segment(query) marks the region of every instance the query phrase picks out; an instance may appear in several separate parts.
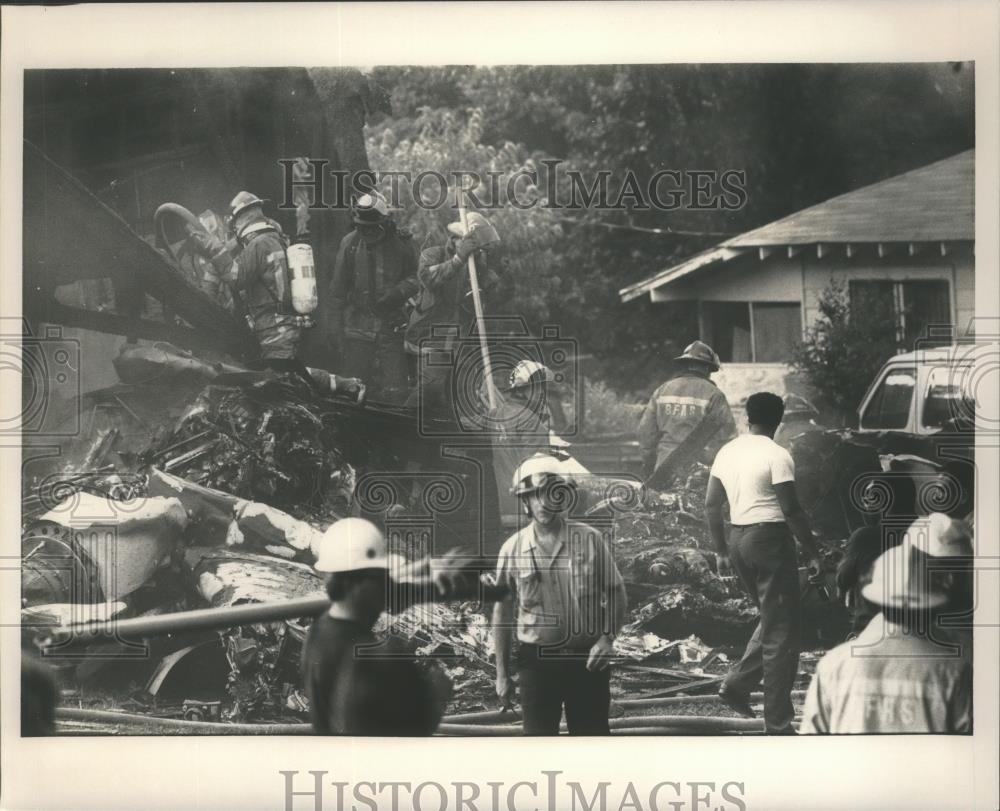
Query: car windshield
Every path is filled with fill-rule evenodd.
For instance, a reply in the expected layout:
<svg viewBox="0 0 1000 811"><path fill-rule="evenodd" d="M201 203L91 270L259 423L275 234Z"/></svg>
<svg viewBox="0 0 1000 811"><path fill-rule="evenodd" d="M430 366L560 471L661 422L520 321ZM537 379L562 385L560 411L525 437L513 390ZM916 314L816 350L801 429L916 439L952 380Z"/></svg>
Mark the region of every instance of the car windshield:
<svg viewBox="0 0 1000 811"><path fill-rule="evenodd" d="M905 429L908 423L913 393L916 381L916 368L896 368L886 373L864 411L861 418L861 427L869 429Z"/></svg>

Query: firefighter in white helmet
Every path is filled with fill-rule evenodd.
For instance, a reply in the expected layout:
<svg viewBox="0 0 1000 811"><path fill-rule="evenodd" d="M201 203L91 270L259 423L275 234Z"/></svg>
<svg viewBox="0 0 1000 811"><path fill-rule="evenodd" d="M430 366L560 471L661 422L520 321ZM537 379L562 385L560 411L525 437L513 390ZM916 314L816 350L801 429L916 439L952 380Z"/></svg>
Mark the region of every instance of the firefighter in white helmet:
<svg viewBox="0 0 1000 811"><path fill-rule="evenodd" d="M558 387L561 380L549 367L535 360L528 359L518 362L509 375L507 388L505 393L506 401L515 405L520 413L529 412L536 416L538 425L536 430L529 423L527 427L535 434L544 427L549 435L555 430L562 430L566 422ZM517 433L518 418L511 414L511 423Z"/></svg>
<svg viewBox="0 0 1000 811"><path fill-rule="evenodd" d="M440 670L421 668L391 641L378 641L372 629L384 610L399 611L418 601L475 597L475 580L452 553L432 563L429 559L409 564L401 556L390 553L383 532L369 520L348 517L332 524L317 544L315 569L328 577L326 587L331 607L311 624L303 651L302 674L310 704L311 721L317 734L400 736L432 734L437 727L450 694L450 682Z"/></svg>
<svg viewBox="0 0 1000 811"><path fill-rule="evenodd" d="M514 701L513 672L517 671L524 735L557 735L564 709L570 734L587 735L609 734L609 667L614 657L613 641L625 618L626 600L624 583L601 533L586 524L567 519L575 499L575 486L562 461L548 454L537 454L525 460L513 474L511 491L520 498L529 523L505 542L498 557L496 585L509 587L511 594L494 605L493 624L497 668L496 691L505 707ZM518 662L510 662L515 633L519 643Z"/></svg>
<svg viewBox="0 0 1000 811"><path fill-rule="evenodd" d="M721 367L718 356L705 342L693 341L676 360L680 371L653 392L641 417L638 434L648 485L664 490L696 460L709 465L721 446L737 435L736 425L726 397L710 379L710 375Z"/></svg>
<svg viewBox="0 0 1000 811"><path fill-rule="evenodd" d="M959 734L972 732L972 659L963 648L961 635L954 636L934 623L933 616L948 605L949 597L945 582L935 575L931 557L908 539L885 552L874 563L871 582L862 588L864 596L882 610L857 637L831 649L818 663L805 700L799 734ZM948 556L962 556L972 544L946 544Z"/></svg>
<svg viewBox="0 0 1000 811"><path fill-rule="evenodd" d="M493 446L493 460L502 523L514 527L521 513L520 501L509 489L507 483L521 461L535 452L547 452L554 444L567 445L553 431L553 406L563 425L562 410L557 396L553 396L557 377L548 367L538 361L527 359L518 362L507 377L507 385L496 393L498 401L496 408L489 412L489 425Z"/></svg>
<svg viewBox="0 0 1000 811"><path fill-rule="evenodd" d="M913 522L903 537L927 557L927 567L932 584L947 595L948 600L935 619L935 627L931 630L935 635L952 636L960 647L962 655L971 658L973 645L972 620L975 603L975 586L973 530L968 522L937 512Z"/></svg>
<svg viewBox="0 0 1000 811"><path fill-rule="evenodd" d="M298 357L302 333L292 302L291 282L285 241L278 223L264 215L263 206L267 201L247 191L240 191L231 202L230 228L242 251L229 269L230 280L245 305L248 323L259 345L261 365L276 371L295 374L324 393L344 394L361 399L365 393L360 379L340 377L325 370L307 368Z"/></svg>

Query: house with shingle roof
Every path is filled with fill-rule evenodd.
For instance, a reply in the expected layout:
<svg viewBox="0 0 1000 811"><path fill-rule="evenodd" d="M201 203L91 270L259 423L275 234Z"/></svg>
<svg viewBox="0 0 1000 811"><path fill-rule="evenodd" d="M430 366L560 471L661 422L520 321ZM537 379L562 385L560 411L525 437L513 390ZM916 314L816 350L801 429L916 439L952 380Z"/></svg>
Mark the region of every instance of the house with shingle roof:
<svg viewBox="0 0 1000 811"><path fill-rule="evenodd" d="M818 298L833 280L845 284L851 297L879 297L894 311L900 351L906 351L932 327L948 326L965 335L975 311L974 256L974 149L842 195L734 237L619 291L623 303L647 296L654 302L684 302L696 307L699 335L729 364L786 364L805 330L818 318Z"/></svg>

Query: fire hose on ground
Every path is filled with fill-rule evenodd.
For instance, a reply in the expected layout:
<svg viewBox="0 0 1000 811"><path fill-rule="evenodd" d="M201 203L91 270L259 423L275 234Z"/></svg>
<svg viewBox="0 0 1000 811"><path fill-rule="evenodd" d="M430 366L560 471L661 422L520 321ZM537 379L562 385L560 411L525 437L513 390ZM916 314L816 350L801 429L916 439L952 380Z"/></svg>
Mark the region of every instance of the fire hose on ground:
<svg viewBox="0 0 1000 811"><path fill-rule="evenodd" d="M150 734L168 734L173 731L214 735L270 735L293 736L313 734L311 725L305 723L281 724L253 723L218 723L154 717L139 714L63 707L56 710L56 717L58 721L99 723L104 725L141 726L147 728ZM613 734L637 734L636 729L646 734L715 734L727 732L763 732L763 722L757 719L723 718L708 716L659 715L629 718L614 718L609 721ZM443 736L520 736L519 720L498 724L474 723L452 723L446 717L435 734Z"/></svg>
<svg viewBox="0 0 1000 811"><path fill-rule="evenodd" d="M92 640L96 638L139 638L187 631L202 630L317 615L330 604L324 595L271 603L251 603L223 609L202 609L171 614L101 622L83 623L52 630L43 635L42 647L51 647L74 640ZM719 697L711 695L624 699L613 702L610 723L612 734L718 734L763 731L763 720L695 715L667 715L625 716L623 710L717 703ZM57 719L67 722L84 722L133 726L139 725L168 734L171 730L213 734L311 735L310 724L227 723L184 720L102 710L62 707L56 710ZM436 734L494 736L519 735L520 712L515 711L484 711L445 716ZM755 692L750 699L759 702L763 695ZM792 696L803 697L803 691L796 691Z"/></svg>
<svg viewBox="0 0 1000 811"><path fill-rule="evenodd" d="M304 723L230 723L193 721L113 711L66 707L56 709L56 718L62 721L145 727L158 734L173 731L204 734L273 735L312 735L311 725ZM734 732L764 732L762 719L731 718L697 715L614 716L608 721L613 734L714 734ZM508 710L458 714L444 717L437 731L438 736L519 736L520 712ZM664 703L675 702L673 698L659 700ZM690 698L711 699L716 697L702 696ZM564 723L560 731L567 730Z"/></svg>

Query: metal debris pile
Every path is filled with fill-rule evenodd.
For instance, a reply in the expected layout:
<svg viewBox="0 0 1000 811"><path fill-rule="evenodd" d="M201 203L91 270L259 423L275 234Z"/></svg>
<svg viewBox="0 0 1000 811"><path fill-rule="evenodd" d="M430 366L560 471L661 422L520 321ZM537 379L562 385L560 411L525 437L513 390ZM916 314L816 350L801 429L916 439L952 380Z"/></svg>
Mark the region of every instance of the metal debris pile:
<svg viewBox="0 0 1000 811"><path fill-rule="evenodd" d="M704 496L710 469L696 463L680 485L668 492L648 491L629 508L613 514L614 557L627 585L630 615L616 642L616 651L626 659L615 673L613 684L614 695L655 697L713 692L733 659L741 653L757 619L756 608L736 577L718 575L716 555L704 518ZM806 640L824 644L838 632L844 611L835 601L818 595L836 593L832 581L828 593L803 582ZM832 572L843 542L826 540L821 547Z"/></svg>
<svg viewBox="0 0 1000 811"><path fill-rule="evenodd" d="M388 634L400 641L405 648L417 656L436 662L451 679L453 687L452 710L467 710L493 707L496 703L494 690L495 670L490 620L478 603L472 602L417 604L396 615L384 615L376 631L381 634Z"/></svg>
<svg viewBox="0 0 1000 811"><path fill-rule="evenodd" d="M309 397L304 385L290 380L264 380L248 386L211 385L204 389L183 415L173 432L146 452L143 460L167 472L181 476L192 482L286 510L301 517L329 521L348 510L355 482L355 469L345 460L335 412L308 407Z"/></svg>
<svg viewBox="0 0 1000 811"><path fill-rule="evenodd" d="M635 508L615 515L614 524L614 550L617 564L629 587L630 606L641 611L643 616L654 613L652 606L662 595L673 594L672 602L661 606L661 610L667 610L682 600L678 595L690 595L682 599L688 603L725 605L735 600L729 611L734 622L739 622L742 608L750 603L734 579L719 577L713 548L704 519L704 493L707 486L708 467L696 464L682 486L670 492L647 491Z"/></svg>
<svg viewBox="0 0 1000 811"><path fill-rule="evenodd" d="M323 592L323 581L313 570L315 543L328 523L355 510L367 488L357 486L365 470L397 471L401 481L381 509L389 516L420 501L406 471L422 450L406 438L415 432L399 415L366 411L376 428L359 432L342 404L318 397L298 379L212 366L176 405L161 426L143 423L130 438L112 429L88 439L88 449L59 477L36 489L25 502L23 589L26 631L85 617L133 617L206 607L223 608ZM612 681L615 695L694 695L711 689L748 633L757 614L735 579L719 576L702 512L708 469L696 464L682 484L668 492L643 491L632 484L595 478L584 485L589 520L613 538L613 552L628 587L630 616L615 645L623 660ZM111 649L100 663L64 662L63 671L76 685L121 683L125 691L153 712L212 714L229 721L301 719L307 708L297 667L308 622L285 621L151 640L147 658L124 665ZM384 619L379 631L396 639L407 652L442 666L454 684L453 710L469 711L495 708L493 651L488 617L477 603L419 605ZM455 523L453 537L466 537L472 524ZM151 407L130 417L138 425ZM144 376L150 359L141 355ZM396 550L420 555L427 550Z"/></svg>

